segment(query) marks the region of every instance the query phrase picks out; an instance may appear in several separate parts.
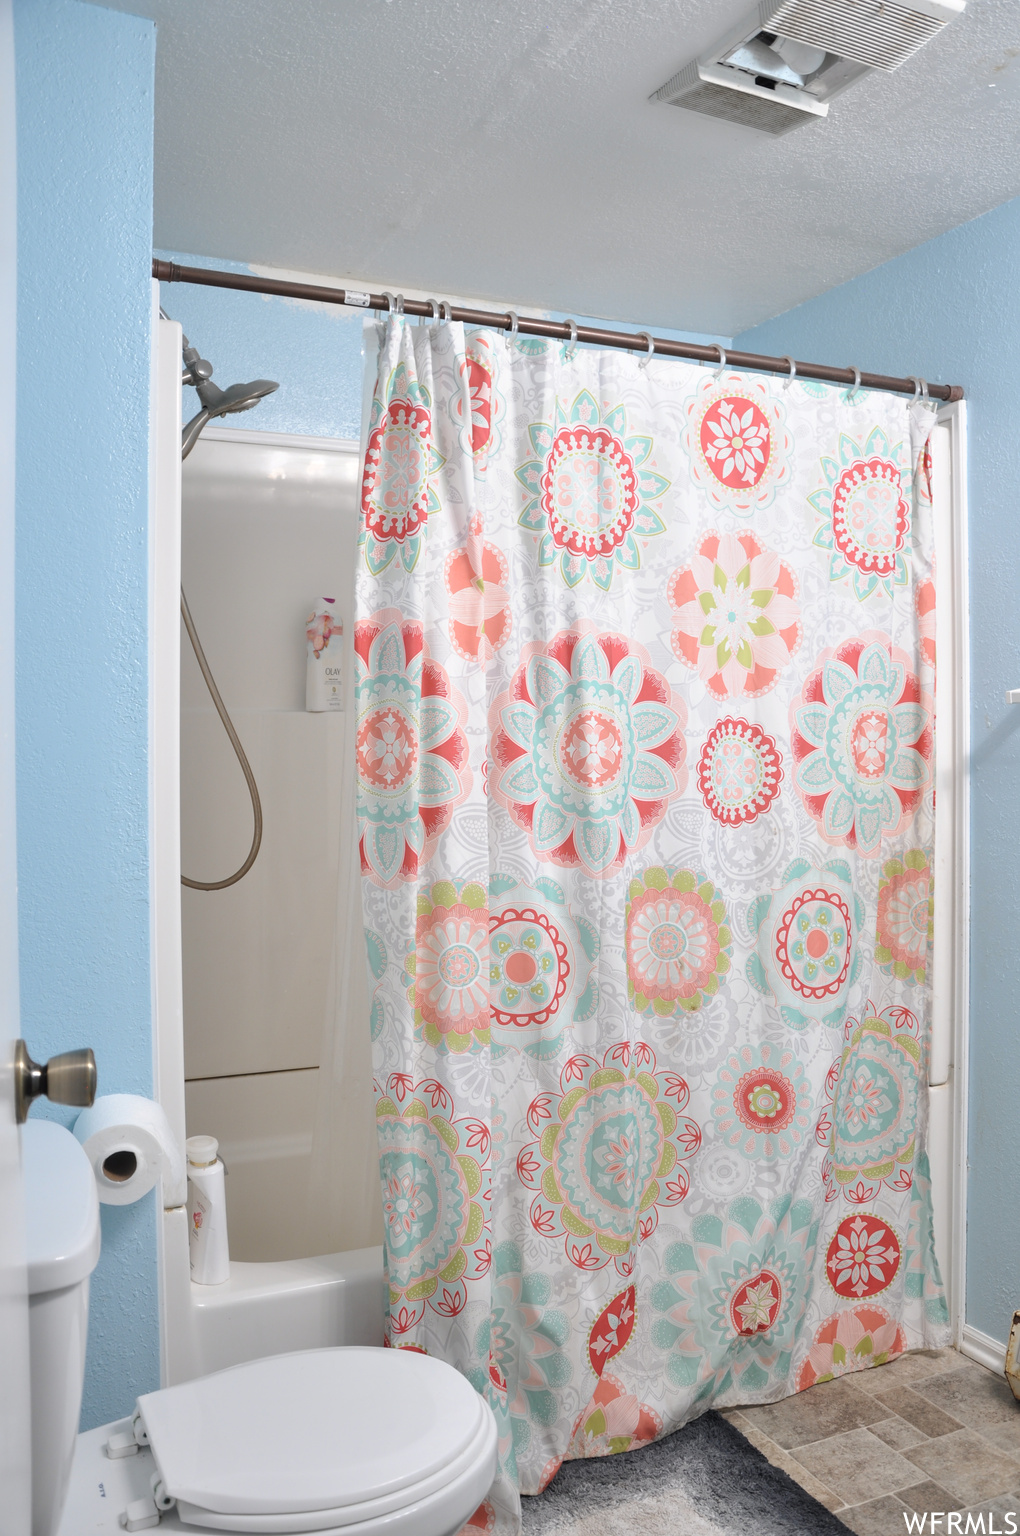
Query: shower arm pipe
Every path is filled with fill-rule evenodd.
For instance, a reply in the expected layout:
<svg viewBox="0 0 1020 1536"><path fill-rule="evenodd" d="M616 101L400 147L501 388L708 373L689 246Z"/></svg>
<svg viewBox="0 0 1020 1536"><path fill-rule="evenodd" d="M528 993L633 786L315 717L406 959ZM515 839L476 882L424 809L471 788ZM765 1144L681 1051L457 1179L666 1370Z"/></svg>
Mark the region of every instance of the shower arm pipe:
<svg viewBox="0 0 1020 1536"><path fill-rule="evenodd" d="M263 830L263 816L257 784L243 747L222 699L202 646L182 587L181 594L181 615L209 693L245 777L251 801L253 816L253 835L249 852L243 864L230 876L220 881L208 882L194 880L181 874L182 885L196 890L213 891L229 888L243 878L255 862L260 848Z"/></svg>
<svg viewBox="0 0 1020 1536"><path fill-rule="evenodd" d="M624 350L648 349L650 354L718 364L721 360L731 369L773 373L862 388L918 396L921 381L913 377L896 377L860 371L854 367L842 367L795 361L791 370L791 359L726 349L721 358L719 347L646 336L578 324L444 304L444 318L470 325ZM186 283L384 311L390 309L390 296L189 266L153 257L152 276L161 281ZM965 398L962 385L927 384L927 396L943 402L954 402ZM435 301L404 298L403 314L435 319Z"/></svg>

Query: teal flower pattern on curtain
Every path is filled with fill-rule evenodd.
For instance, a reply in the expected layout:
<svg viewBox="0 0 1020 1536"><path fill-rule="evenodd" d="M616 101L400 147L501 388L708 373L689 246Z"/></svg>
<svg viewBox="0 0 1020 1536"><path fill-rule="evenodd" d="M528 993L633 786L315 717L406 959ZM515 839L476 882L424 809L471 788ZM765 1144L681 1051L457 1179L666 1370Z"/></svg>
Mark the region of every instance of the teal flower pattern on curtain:
<svg viewBox="0 0 1020 1536"><path fill-rule="evenodd" d="M389 1305L387 1344L434 1353L460 1368L491 1405L499 1427L499 1476L465 1530L512 1534L520 1528L520 1495L540 1492L567 1458L623 1453L671 1431L709 1407L769 1401L949 1336L932 1234L925 1080L931 1000L935 602L927 444L934 413L925 403L635 357L394 318L369 333L374 394L366 429L355 634L358 808Z"/></svg>

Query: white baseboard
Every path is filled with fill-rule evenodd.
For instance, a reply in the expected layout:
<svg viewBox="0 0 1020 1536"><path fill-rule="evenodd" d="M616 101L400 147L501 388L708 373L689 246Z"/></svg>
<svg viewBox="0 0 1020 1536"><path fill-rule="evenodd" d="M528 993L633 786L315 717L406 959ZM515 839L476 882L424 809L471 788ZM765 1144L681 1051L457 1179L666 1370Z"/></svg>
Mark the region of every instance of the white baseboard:
<svg viewBox="0 0 1020 1536"><path fill-rule="evenodd" d="M997 1373L1002 1373L1004 1369L1006 1350L1006 1344L969 1325L964 1324L959 1348L963 1354Z"/></svg>

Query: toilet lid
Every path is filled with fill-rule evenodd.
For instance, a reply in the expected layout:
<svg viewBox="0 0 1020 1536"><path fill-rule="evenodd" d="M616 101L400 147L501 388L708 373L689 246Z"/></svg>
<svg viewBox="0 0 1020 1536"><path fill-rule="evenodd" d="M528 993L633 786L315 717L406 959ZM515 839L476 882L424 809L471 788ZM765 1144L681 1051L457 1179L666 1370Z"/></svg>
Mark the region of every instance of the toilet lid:
<svg viewBox="0 0 1020 1536"><path fill-rule="evenodd" d="M487 1406L463 1376L446 1363L410 1350L350 1347L307 1351L262 1359L140 1397L138 1403L158 1470L170 1496L213 1513L267 1515L342 1508L412 1488L462 1457L482 1428Z"/></svg>

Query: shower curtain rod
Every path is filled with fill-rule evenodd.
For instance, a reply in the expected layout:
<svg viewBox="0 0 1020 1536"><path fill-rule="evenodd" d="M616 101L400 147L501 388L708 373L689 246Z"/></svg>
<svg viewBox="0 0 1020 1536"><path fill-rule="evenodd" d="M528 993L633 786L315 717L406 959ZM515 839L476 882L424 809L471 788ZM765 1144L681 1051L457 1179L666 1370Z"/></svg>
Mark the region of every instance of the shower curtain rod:
<svg viewBox="0 0 1020 1536"><path fill-rule="evenodd" d="M434 300L404 299L403 313L433 319L443 318L475 326L515 331L524 334L629 350L654 349L654 355L725 365L736 369L790 374L791 359L700 345L577 324L516 315L513 311L500 313L442 304ZM189 266L153 257L152 276L160 281L189 283L382 311L389 311L394 298L386 293L377 294L259 277ZM896 393L915 394L924 381L858 371L855 366L837 367L793 360L792 369L798 377ZM962 385L927 384L928 396L946 403L964 398Z"/></svg>

